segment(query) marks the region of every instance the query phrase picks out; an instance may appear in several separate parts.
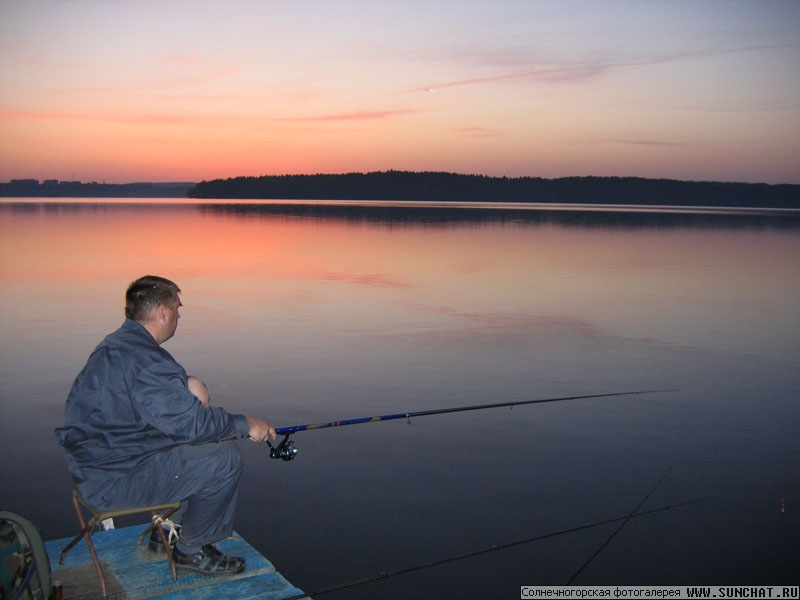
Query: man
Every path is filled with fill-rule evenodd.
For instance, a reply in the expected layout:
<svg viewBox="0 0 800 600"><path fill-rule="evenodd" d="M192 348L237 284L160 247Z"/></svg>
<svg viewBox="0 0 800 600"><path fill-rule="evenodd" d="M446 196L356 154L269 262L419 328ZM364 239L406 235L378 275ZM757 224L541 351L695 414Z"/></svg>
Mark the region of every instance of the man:
<svg viewBox="0 0 800 600"><path fill-rule="evenodd" d="M257 443L276 438L275 429L267 422L251 416L230 413L220 407L210 406L207 390L200 380L190 381L185 370L161 345L175 334L181 305L180 290L172 281L156 276L145 276L131 283L126 292L125 323L99 344L76 379L66 402L64 427L55 430L59 443L65 448L68 467L82 496L92 505L105 510L183 501L182 531L173 552L178 567L206 574L229 574L244 571L245 559L224 555L213 543L232 534L242 462L240 449L233 440L248 437Z"/></svg>

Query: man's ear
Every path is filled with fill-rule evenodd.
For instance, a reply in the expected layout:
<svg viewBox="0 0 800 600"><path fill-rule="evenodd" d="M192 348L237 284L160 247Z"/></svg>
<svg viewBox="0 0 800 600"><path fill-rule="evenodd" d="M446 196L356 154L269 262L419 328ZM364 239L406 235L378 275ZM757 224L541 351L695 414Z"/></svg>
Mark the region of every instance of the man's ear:
<svg viewBox="0 0 800 600"><path fill-rule="evenodd" d="M155 312L156 316L160 322L166 321L167 317L167 307L163 304L159 304Z"/></svg>

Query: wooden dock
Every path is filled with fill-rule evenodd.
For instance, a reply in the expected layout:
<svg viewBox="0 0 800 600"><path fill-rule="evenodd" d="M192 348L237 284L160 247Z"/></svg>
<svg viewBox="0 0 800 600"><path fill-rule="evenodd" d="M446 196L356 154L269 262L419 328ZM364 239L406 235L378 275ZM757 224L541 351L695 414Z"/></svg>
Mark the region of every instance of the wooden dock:
<svg viewBox="0 0 800 600"><path fill-rule="evenodd" d="M220 549L228 554L245 557L247 569L239 575L216 577L178 570L178 581L173 581L166 555L154 553L147 548L147 539L142 545L138 545L138 537L148 524L96 532L92 538L107 581L109 599L204 600L208 599L267 600L279 600L304 594L279 573L271 563L236 533L219 543ZM89 600L102 599L100 583L86 543L81 540L67 555L65 565L59 565L60 554L71 538L44 542L52 570L52 581L61 581L64 600Z"/></svg>

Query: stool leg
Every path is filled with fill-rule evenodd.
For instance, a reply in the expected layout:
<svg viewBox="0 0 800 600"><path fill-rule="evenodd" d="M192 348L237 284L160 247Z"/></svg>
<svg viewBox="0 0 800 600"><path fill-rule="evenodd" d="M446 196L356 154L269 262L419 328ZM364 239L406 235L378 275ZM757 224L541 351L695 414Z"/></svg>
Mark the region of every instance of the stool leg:
<svg viewBox="0 0 800 600"><path fill-rule="evenodd" d="M156 511L151 511L153 517L159 517L159 519L153 519L153 524L150 526L140 535L138 544L141 544L145 536L150 532L154 530L158 531L168 558L173 579L173 581L177 581L177 571L173 556L172 549L169 544L168 540L160 521L167 519L178 510L179 507L169 509L165 514L159 516Z"/></svg>
<svg viewBox="0 0 800 600"><path fill-rule="evenodd" d="M172 573L173 581L177 581L177 570L171 546L169 544L164 532L163 527L159 527L160 533L168 559L170 564L170 568ZM162 516L162 519L167 519L179 509L179 507L174 507Z"/></svg>
<svg viewBox="0 0 800 600"><path fill-rule="evenodd" d="M88 546L100 580L102 592L102 596L104 600L108 599L106 580L96 552L95 548L91 539L91 532L87 531L85 538Z"/></svg>
<svg viewBox="0 0 800 600"><path fill-rule="evenodd" d="M176 566L173 555L172 549L169 544L165 533L163 528L159 524L158 530L160 535L169 561L172 574L173 581L177 581L177 573Z"/></svg>
<svg viewBox="0 0 800 600"><path fill-rule="evenodd" d="M145 536L149 533L154 530L158 527L157 522L156 524L155 519L152 524L146 529L143 532L139 537L138 543L142 544ZM161 521L167 519L179 509L179 507L174 507L176 508L172 508L162 515L160 517ZM156 511L151 511L153 517L158 516Z"/></svg>
<svg viewBox="0 0 800 600"><path fill-rule="evenodd" d="M72 548L81 537L85 538L87 544L100 580L101 586L102 596L104 600L108 599L106 580L93 543L91 539L93 524L91 520L88 525L84 518L76 496L74 494L73 501L78 518L82 528L81 533L74 539L70 543L62 552L60 561L60 565L64 563L66 553Z"/></svg>
<svg viewBox="0 0 800 600"><path fill-rule="evenodd" d="M63 565L66 559L66 555L78 542L85 534L90 527L89 525L86 525L83 517L76 497L73 494L73 503L80 522L82 526L82 530L62 551L60 557L59 564Z"/></svg>
<svg viewBox="0 0 800 600"><path fill-rule="evenodd" d="M59 564L62 565L64 564L66 559L66 555L78 542L83 537L85 533L85 528L62 550L60 557Z"/></svg>

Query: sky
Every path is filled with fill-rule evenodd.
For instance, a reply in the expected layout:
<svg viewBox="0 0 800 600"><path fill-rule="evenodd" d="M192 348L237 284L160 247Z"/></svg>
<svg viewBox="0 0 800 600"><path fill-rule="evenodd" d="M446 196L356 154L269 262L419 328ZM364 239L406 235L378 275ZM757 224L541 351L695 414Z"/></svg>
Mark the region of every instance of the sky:
<svg viewBox="0 0 800 600"><path fill-rule="evenodd" d="M617 176L800 184L800 1L722 1L351 0L0 0L0 181L24 178L122 183L140 181L197 181L240 176L362 172L391 170L438 171L514 177Z"/></svg>

